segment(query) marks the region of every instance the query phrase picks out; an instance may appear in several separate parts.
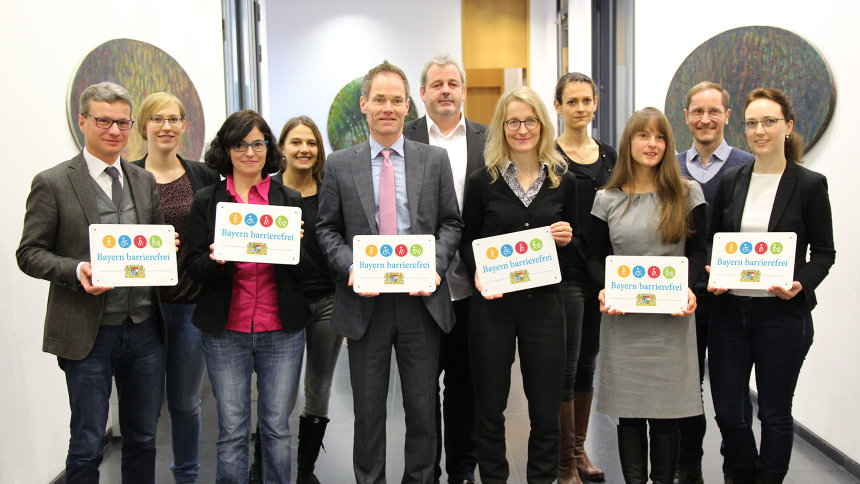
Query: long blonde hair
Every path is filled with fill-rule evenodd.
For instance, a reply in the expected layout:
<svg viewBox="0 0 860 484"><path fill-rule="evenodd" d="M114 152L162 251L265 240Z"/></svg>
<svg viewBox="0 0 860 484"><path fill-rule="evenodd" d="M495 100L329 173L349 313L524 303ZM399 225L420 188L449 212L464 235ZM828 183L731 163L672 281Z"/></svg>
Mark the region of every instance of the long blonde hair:
<svg viewBox="0 0 860 484"><path fill-rule="evenodd" d="M549 164L548 177L553 188L557 187L560 183L562 174L567 170L567 164L554 147L555 133L554 129L543 102L535 91L528 87L519 87L505 93L498 100L492 120L489 126L487 139L484 150L485 161L488 171L493 182L497 180L505 163L510 157L510 150L504 132L504 125L508 103L514 101L520 101L530 106L534 111L540 122L541 129L538 147L538 159Z"/></svg>
<svg viewBox="0 0 860 484"><path fill-rule="evenodd" d="M647 107L634 113L627 122L619 144L619 157L612 175L604 189L620 189L625 185L634 186L633 166L634 162L631 151L631 143L633 136L642 131L652 123L656 124L656 128L664 135L666 145L663 158L656 168L655 182L660 208L660 215L657 229L662 233L663 243L675 244L684 240L692 231L689 225L686 200L689 195L689 185L681 176L676 154L672 131L667 118L659 109ZM630 190L627 207L629 207L634 191Z"/></svg>

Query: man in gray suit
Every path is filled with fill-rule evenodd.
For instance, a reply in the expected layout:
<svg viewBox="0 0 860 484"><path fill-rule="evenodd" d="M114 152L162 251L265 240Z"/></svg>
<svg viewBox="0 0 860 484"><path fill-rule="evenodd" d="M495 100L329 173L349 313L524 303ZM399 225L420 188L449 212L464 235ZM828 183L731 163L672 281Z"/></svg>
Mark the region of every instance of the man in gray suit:
<svg viewBox="0 0 860 484"><path fill-rule="evenodd" d="M477 462L474 398L469 361L467 330L469 307L473 284L458 253L447 271L447 276L456 322L451 332L441 336L439 361L439 373L444 372L444 409L440 407L438 379L435 404L437 440L435 471L435 482L441 478L441 452L444 439L446 467L449 483L465 484L475 481L474 473ZM461 209L466 178L475 171L484 167L484 148L487 126L466 119L462 111L465 94L465 76L461 67L449 56L439 56L430 60L422 71L420 93L427 115L404 125L404 136L408 139L445 148L450 160L458 203ZM442 427L443 409L445 427L443 440Z"/></svg>
<svg viewBox="0 0 860 484"><path fill-rule="evenodd" d="M320 194L317 234L320 245L337 275L332 324L335 330L347 338L355 418L353 465L357 483L385 482L385 421L392 345L395 351L401 380L406 421L404 482L432 483L436 440L434 409L440 330L448 332L455 322L445 274L459 243L461 222L448 158L445 150L405 139L402 134L404 120L409 104L408 84L403 71L386 61L370 70L363 80L360 106L368 121L370 140L331 154L326 164ZM436 289L433 293L421 292L402 294L355 293L352 288L353 236L363 234L433 234L436 238Z"/></svg>
<svg viewBox="0 0 860 484"><path fill-rule="evenodd" d="M150 173L119 158L133 123L130 95L122 86L107 82L86 87L81 96L78 124L85 137L85 148L76 157L35 175L27 202L22 237L16 254L19 268L27 274L50 282L42 350L57 355L60 368L65 372L71 412L70 437L65 476L65 482L98 483L104 436L107 421L112 377L116 379L122 440L122 482L154 482L156 428L164 387L164 333L157 292L153 287L121 288L93 286L88 228L92 223L163 224L156 182Z"/></svg>

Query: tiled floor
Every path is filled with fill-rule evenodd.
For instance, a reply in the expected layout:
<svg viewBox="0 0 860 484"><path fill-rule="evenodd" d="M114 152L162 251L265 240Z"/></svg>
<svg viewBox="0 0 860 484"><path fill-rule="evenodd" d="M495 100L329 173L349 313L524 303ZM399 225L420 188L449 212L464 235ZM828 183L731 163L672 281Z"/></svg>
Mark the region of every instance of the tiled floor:
<svg viewBox="0 0 860 484"><path fill-rule="evenodd" d="M330 421L325 438L325 450L318 459L316 476L324 483L345 483L354 482L352 470L352 399L345 347L337 367L330 406ZM518 363L514 364L512 389L507 412L508 458L511 470L510 482L525 482L527 439L529 428L526 402L523 393ZM860 482L802 440L796 438L789 475L785 482L791 484L828 483L855 483ZM595 413L591 420L587 448L593 460L607 472L606 484L623 483L618 458L614 425L608 417ZM389 402L387 478L389 482L399 482L403 471L402 455L405 430L401 395L396 376L396 364L393 360ZM217 414L210 386L207 380L204 384L200 483L214 483L217 428ZM712 418L713 413L708 386L706 381L705 407L709 417L703 470L706 483L722 483L718 430ZM159 424L157 478L158 483L173 483L169 467L172 457L170 443L169 420L165 407ZM120 483L120 453L118 445L112 445L106 451L102 472L101 483ZM303 405L303 398L300 394L290 425L294 433L293 460L297 443L295 437L298 427L298 415Z"/></svg>

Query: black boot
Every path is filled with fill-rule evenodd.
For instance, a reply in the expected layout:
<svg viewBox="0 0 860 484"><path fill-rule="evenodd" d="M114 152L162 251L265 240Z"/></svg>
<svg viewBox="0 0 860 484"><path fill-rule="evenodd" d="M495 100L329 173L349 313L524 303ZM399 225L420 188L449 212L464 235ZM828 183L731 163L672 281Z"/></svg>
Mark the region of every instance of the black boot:
<svg viewBox="0 0 860 484"><path fill-rule="evenodd" d="M253 433L252 439L254 442L254 452L253 461L249 469L248 484L263 484L262 473L262 466L261 447L260 434L258 425L256 432Z"/></svg>
<svg viewBox="0 0 860 484"><path fill-rule="evenodd" d="M315 464L321 447L327 424L329 420L328 418L309 415L307 416L300 416L298 453L297 458L297 477L296 484L320 484L320 482L313 473Z"/></svg>
<svg viewBox="0 0 860 484"><path fill-rule="evenodd" d="M784 474L778 474L764 471L760 470L756 470L756 484L781 484L784 479Z"/></svg>
<svg viewBox="0 0 860 484"><path fill-rule="evenodd" d="M652 432L650 435L651 467L650 478L654 484L673 484L679 449L679 433L675 432L666 434L656 434Z"/></svg>
<svg viewBox="0 0 860 484"><path fill-rule="evenodd" d="M623 475L626 484L647 484L648 478L648 445L645 427L633 426L623 426L619 425L617 428L619 453Z"/></svg>
<svg viewBox="0 0 860 484"><path fill-rule="evenodd" d="M724 484L756 484L756 470L748 470L724 469Z"/></svg>

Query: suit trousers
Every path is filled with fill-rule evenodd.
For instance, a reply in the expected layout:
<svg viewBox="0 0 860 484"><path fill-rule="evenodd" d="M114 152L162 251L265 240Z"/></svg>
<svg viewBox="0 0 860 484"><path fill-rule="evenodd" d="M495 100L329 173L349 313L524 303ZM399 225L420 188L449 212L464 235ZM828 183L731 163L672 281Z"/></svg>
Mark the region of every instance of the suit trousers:
<svg viewBox="0 0 860 484"><path fill-rule="evenodd" d="M560 412L563 384L566 342L565 337L565 313L558 286L550 286L505 294L501 299L486 300L478 293L473 294L469 330L469 345L477 414L478 460L481 479L483 483L505 483L509 476L509 468L505 455L505 412L511 384L511 368L518 350L531 427L528 443L527 481L531 483L551 483L556 479L559 460Z"/></svg>
<svg viewBox="0 0 860 484"><path fill-rule="evenodd" d="M427 310L421 297L398 294L383 294L376 297L373 313L367 329L360 339L348 339L348 353L355 419L353 461L356 482L361 484L385 482L387 400L390 377L391 351L393 346L401 382L406 429L405 438L403 483L432 483L436 448L435 412L434 408L440 336L440 330Z"/></svg>

